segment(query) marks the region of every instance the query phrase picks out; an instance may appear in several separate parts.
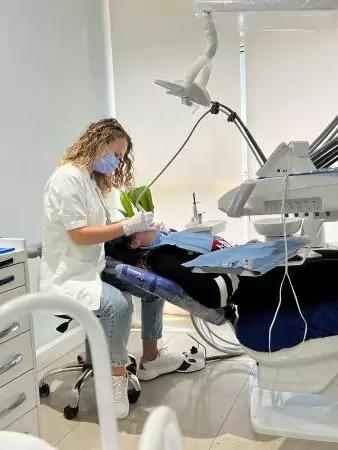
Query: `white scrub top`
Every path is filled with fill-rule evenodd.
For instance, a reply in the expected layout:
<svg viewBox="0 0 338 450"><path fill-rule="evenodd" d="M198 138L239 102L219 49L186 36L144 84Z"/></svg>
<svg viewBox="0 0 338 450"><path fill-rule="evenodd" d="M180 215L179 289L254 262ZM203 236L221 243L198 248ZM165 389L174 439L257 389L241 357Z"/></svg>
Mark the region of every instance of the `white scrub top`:
<svg viewBox="0 0 338 450"><path fill-rule="evenodd" d="M107 216L99 195L99 191L95 181L91 179L87 170L78 168L72 165L68 164L58 167L48 181L45 188L44 195L43 227L40 290L54 292L67 295L77 300L92 310L98 310L100 306L100 299L102 288L100 275L105 266L104 244L92 245L77 245L71 240L67 231L81 227L106 224Z"/></svg>

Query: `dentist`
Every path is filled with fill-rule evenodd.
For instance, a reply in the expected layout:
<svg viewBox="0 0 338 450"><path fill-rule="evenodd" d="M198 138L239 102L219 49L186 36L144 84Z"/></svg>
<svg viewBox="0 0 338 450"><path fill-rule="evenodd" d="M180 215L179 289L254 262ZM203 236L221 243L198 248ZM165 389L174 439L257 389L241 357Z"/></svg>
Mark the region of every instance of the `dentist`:
<svg viewBox="0 0 338 450"><path fill-rule="evenodd" d="M63 156L58 167L50 177L45 188L43 202L43 235L42 239L43 251L41 267L41 282L40 289L68 295L77 300L99 315L106 335L110 351L112 369L113 401L118 418L125 418L129 412L129 405L127 392L128 382L125 368L128 363L127 344L131 328L132 308L131 295L120 291L115 287L101 280L101 274L105 267L104 242L150 229L153 224L153 214L140 212L130 219L112 223L104 198L109 194L112 188L131 187L133 180L133 155L131 138L120 124L114 119L106 119L91 124L74 144L70 146ZM182 365L183 357L158 348L157 341L162 337L163 300L151 295L141 294L142 306L142 327L143 355L137 376L142 380L150 380L165 373L173 372Z"/></svg>

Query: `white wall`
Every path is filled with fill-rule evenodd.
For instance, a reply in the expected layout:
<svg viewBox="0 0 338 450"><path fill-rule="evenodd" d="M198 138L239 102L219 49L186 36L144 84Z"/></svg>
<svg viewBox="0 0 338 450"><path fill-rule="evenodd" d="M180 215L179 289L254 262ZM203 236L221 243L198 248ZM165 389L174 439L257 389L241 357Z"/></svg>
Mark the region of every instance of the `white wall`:
<svg viewBox="0 0 338 450"><path fill-rule="evenodd" d="M247 36L246 48L247 52L248 110L248 124L250 128L266 155L270 155L281 141L288 142L294 140L307 140L311 142L334 117L338 112L338 67L336 55L338 54L338 31L334 32L276 32L251 34ZM338 224L326 224L327 241L338 241ZM251 176L255 171L255 165L251 164ZM251 237L255 236L251 229Z"/></svg>
<svg viewBox="0 0 338 450"><path fill-rule="evenodd" d="M338 66L337 62L338 48L338 31L336 32L282 32L260 33L249 35L247 39L248 114L248 121L250 128L263 148L266 154L270 155L281 141L306 140L312 141L338 112Z"/></svg>
<svg viewBox="0 0 338 450"><path fill-rule="evenodd" d="M41 213L43 186L56 165L62 153L80 133L89 122L112 114L114 107L111 84L111 68L109 61L110 34L106 40L106 21L110 16L103 13L103 1L81 0L1 0L0 5L0 52L1 56L0 107L0 170L0 236L25 237L28 243L39 241L41 233ZM36 333L38 347L55 336L53 319L43 320L38 316Z"/></svg>
<svg viewBox="0 0 338 450"><path fill-rule="evenodd" d="M163 90L153 84L156 78L175 80L183 76L194 60L204 49L206 42L203 30L203 21L193 17L192 0L173 0L169 2L154 0L139 2L128 0L113 0L111 4L112 32L116 109L118 118L130 132L134 140L136 157L136 180L138 184L148 183L180 146L203 110L198 111L193 116L191 109L181 105L179 100L165 94ZM224 214L217 210L217 200L219 196L241 181L241 157L239 136L232 125L227 123L223 116L217 117L212 116L206 119L197 130L187 147L174 164L152 189L157 216L174 227L181 228L190 220L192 213L192 192L195 191L207 218L225 218ZM223 29L221 21L217 20L220 44L209 86L209 91L213 99L222 101L239 111L239 36ZM240 221L229 221L226 234L230 240L237 242L243 238L243 225Z"/></svg>
<svg viewBox="0 0 338 450"><path fill-rule="evenodd" d="M113 99L107 97L109 76L106 70L102 7L100 1L82 0L60 0L56 2L49 0L2 0L0 4L0 41L1 51L0 116L1 138L0 146L1 188L1 208L0 235L25 237L30 242L40 240L42 188L65 148L73 141L90 121L109 115Z"/></svg>

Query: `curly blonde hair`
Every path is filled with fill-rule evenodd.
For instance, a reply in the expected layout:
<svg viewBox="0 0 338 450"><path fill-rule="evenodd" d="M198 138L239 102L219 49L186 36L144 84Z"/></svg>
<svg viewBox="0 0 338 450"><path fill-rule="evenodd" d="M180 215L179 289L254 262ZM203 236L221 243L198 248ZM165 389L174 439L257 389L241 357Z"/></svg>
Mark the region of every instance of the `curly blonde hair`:
<svg viewBox="0 0 338 450"><path fill-rule="evenodd" d="M60 160L60 165L68 164L72 164L78 167L92 167L94 159L98 156L99 151L102 146L111 142L119 138L125 138L127 141L127 151L114 173L110 174L103 174L95 172L93 174L99 188L104 196L111 191L112 187L119 188L124 187L128 189L133 186L133 161L134 161L132 140L128 134L115 118L107 118L90 124L78 140L67 149Z"/></svg>

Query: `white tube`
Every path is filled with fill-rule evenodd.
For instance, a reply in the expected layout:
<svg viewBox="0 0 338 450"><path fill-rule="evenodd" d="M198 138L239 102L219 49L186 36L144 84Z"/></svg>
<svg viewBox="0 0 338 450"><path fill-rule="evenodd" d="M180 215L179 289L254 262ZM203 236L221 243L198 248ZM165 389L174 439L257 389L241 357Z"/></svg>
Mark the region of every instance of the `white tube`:
<svg viewBox="0 0 338 450"><path fill-rule="evenodd" d="M195 81L197 85L204 89L206 88L210 76L211 70L211 62L209 61L202 69L197 76Z"/></svg>
<svg viewBox="0 0 338 450"><path fill-rule="evenodd" d="M48 293L35 293L16 298L4 304L0 308L0 325L8 323L15 317L19 315L30 313L35 310L41 311L60 312L69 315L79 322L86 332L91 350L93 368L95 375L94 379L98 413L103 450L118 450L117 433L117 425L113 405L113 397L110 361L106 339L102 328L98 320L92 312L78 302L69 297Z"/></svg>
<svg viewBox="0 0 338 450"><path fill-rule="evenodd" d="M192 67L187 74L184 79L184 85L188 86L193 83L199 73L204 66L210 63L211 59L215 56L218 44L217 33L215 25L213 21L210 13L204 13L203 16L205 20L205 28L204 32L208 40L208 43L203 55L197 58L194 63Z"/></svg>
<svg viewBox="0 0 338 450"><path fill-rule="evenodd" d="M204 32L208 40L208 43L204 53L209 59L211 59L215 56L218 44L217 33L216 28L211 15L210 13L206 13L204 14L205 20L205 28Z"/></svg>
<svg viewBox="0 0 338 450"><path fill-rule="evenodd" d="M234 355L238 356L244 353L237 339L233 335L233 341L223 338L212 331L207 323L201 319L200 319L195 316L191 315L191 319L196 331L201 338L211 347L222 353L229 355Z"/></svg>

